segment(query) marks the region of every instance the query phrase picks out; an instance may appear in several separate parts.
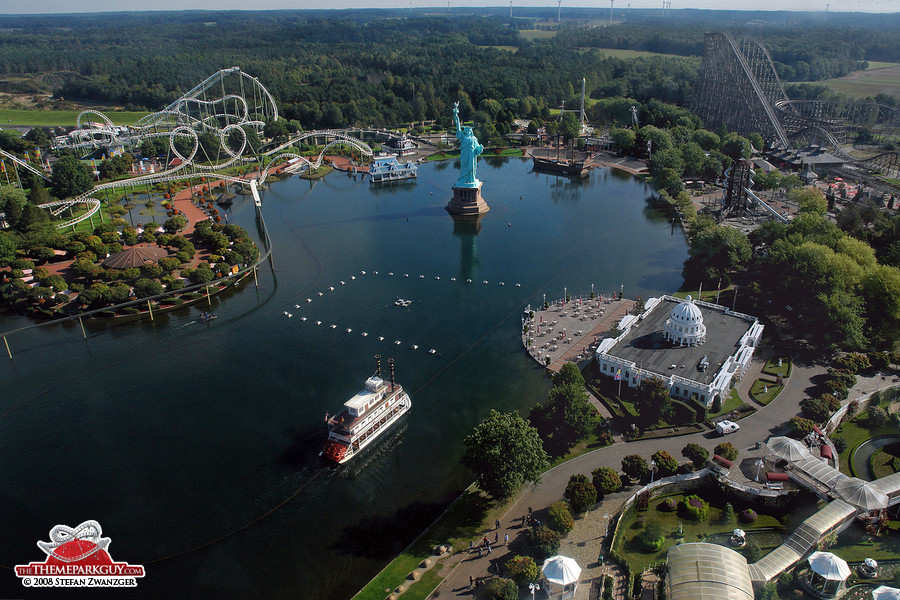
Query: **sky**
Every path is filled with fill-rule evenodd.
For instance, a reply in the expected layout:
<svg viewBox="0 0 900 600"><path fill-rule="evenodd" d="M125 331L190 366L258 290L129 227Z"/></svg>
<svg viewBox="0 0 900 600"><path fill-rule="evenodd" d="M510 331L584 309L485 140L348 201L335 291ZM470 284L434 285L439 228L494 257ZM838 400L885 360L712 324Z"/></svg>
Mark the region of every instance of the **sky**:
<svg viewBox="0 0 900 600"><path fill-rule="evenodd" d="M343 9L350 8L409 8L410 0L332 0L325 2L318 0L258 0L251 2L244 0L154 0L150 2L143 0L59 0L35 0L31 2L16 2L12 0L5 0L0 7L0 14L71 13L96 12L185 10L189 9L212 10L320 9L327 8ZM671 0L671 8L725 9L823 11L830 4L829 12L900 12L900 0L759 0L739 6L736 2L724 0ZM509 7L509 0L450 0L450 6L459 8L469 6L488 7L495 6ZM615 8L662 8L662 2L654 0L615 0ZM608 9L608 0L562 0L563 17L566 7L594 7ZM513 11L518 6L556 6L557 2L550 0L513 0ZM447 8L447 0L412 0L413 8L439 7Z"/></svg>

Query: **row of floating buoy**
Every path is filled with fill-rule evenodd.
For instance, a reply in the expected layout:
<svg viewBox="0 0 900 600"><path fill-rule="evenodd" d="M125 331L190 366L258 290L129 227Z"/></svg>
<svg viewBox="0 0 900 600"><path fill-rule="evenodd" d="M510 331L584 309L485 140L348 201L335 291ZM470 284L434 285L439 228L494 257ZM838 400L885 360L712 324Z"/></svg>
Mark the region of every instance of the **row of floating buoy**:
<svg viewBox="0 0 900 600"><path fill-rule="evenodd" d="M283 311L283 315L288 318L293 318L294 315L288 311ZM327 328L334 330L338 329L338 325L331 323ZM309 318L305 316L300 316L299 319L301 322L305 322L309 321ZM408 347L413 350L418 350L420 346L416 344L413 344ZM360 337L369 337L370 333L364 331L360 333ZM320 319L313 322L317 326L322 326L324 323ZM430 354L437 354L437 351L433 347L427 351ZM353 328L345 328L345 332L348 334L353 334ZM398 346L402 345L402 340L394 340L393 344ZM385 336L378 336L377 341L385 341ZM295 306L299 309L299 304Z"/></svg>
<svg viewBox="0 0 900 600"><path fill-rule="evenodd" d="M330 286L325 290L316 292L316 296L323 297L326 291L331 292L335 291L338 287L347 285L348 281L340 280L337 286ZM370 273L364 270L359 272L358 276L365 276ZM395 272L389 272L385 275L391 278L395 276ZM404 273L399 277L407 278L411 277L409 273ZM449 282L457 282L457 277L449 277ZM419 274L417 278L423 280L427 277L423 274ZM506 286L505 282L501 281L497 282L497 286ZM353 281L357 279L357 275L351 275L349 280ZM441 281L441 276L434 276L432 280ZM464 283L473 284L473 279L466 279ZM379 275L379 271L371 271L371 275L375 276ZM491 283L487 280L483 280L481 285L488 285ZM306 303L311 303L314 298L306 298ZM522 287L522 283L515 283L515 287ZM299 305L294 307L299 308Z"/></svg>

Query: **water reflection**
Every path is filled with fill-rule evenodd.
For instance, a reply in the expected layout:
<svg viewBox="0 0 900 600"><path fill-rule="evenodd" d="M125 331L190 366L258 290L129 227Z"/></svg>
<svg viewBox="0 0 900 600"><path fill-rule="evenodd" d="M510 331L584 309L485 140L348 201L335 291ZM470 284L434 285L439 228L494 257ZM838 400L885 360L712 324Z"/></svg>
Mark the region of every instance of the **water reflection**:
<svg viewBox="0 0 900 600"><path fill-rule="evenodd" d="M477 270L480 266L480 260L478 256L477 235L480 233L482 225L482 218L469 219L453 218L453 235L460 239L460 260L459 279L462 284L468 279L472 279Z"/></svg>

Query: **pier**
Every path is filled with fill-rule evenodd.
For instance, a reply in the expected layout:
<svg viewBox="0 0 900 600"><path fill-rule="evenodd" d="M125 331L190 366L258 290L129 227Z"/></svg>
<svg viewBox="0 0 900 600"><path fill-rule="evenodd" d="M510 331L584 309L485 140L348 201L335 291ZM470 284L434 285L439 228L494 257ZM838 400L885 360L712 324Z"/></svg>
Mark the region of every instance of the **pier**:
<svg viewBox="0 0 900 600"><path fill-rule="evenodd" d="M600 340L610 336L610 331L616 323L633 309L636 301L629 299L614 300L610 297L599 296L594 298L586 297L575 297L566 302L562 299L550 302L546 310L535 310L533 319L526 316L523 320L522 343L533 359L554 372L559 371L566 362L580 363L590 359Z"/></svg>

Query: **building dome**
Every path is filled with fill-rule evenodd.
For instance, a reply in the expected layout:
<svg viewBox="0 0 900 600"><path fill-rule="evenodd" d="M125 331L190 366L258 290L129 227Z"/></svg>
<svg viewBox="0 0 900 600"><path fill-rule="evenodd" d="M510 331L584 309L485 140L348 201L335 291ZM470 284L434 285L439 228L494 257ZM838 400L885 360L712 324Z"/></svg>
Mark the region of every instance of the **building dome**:
<svg viewBox="0 0 900 600"><path fill-rule="evenodd" d="M693 301L692 296L687 296L684 301L678 304L672 311L664 327L664 338L680 346L690 346L704 344L706 334L706 327L703 323L703 316L701 310Z"/></svg>

